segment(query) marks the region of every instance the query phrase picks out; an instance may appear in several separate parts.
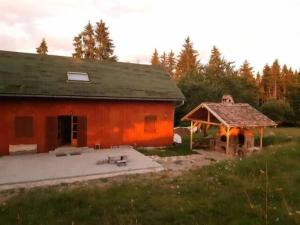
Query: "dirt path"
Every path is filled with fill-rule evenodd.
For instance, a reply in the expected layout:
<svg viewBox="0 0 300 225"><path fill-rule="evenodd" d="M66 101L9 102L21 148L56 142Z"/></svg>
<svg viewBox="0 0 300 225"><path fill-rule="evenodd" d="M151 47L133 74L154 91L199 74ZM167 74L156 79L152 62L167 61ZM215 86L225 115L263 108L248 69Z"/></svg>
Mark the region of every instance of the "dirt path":
<svg viewBox="0 0 300 225"><path fill-rule="evenodd" d="M230 159L230 156L226 156L225 154L217 152L205 151L201 150L197 150L198 154L197 154L182 156L161 157L157 156L150 156L151 158L161 164L165 169L166 170L173 175L178 175L187 170L200 168L207 165L218 162L223 160Z"/></svg>

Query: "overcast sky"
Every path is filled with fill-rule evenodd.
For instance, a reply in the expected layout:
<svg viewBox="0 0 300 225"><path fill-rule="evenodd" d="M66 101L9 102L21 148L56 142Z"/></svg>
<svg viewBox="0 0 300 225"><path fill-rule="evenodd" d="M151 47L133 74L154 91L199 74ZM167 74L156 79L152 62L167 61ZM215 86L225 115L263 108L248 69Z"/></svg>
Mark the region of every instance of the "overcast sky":
<svg viewBox="0 0 300 225"><path fill-rule="evenodd" d="M186 37L190 36L194 46L198 51L201 62L207 62L212 46L216 45L228 60L235 61L238 67L246 59L258 70L267 62L271 62L277 57L281 64L285 63L296 69L300 69L300 0L0 0L0 49L13 51L34 52L44 36L48 44L49 54L71 56L73 49L72 38L80 32L89 20L94 23L103 19L109 27L110 34L116 46L115 51L120 61L131 62L148 63L155 47L161 52L173 50L178 54Z"/></svg>

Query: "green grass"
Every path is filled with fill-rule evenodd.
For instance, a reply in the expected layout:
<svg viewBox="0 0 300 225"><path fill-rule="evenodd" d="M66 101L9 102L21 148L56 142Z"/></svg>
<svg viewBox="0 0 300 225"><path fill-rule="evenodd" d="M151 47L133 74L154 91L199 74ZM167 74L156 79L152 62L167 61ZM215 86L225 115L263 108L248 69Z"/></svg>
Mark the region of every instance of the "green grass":
<svg viewBox="0 0 300 225"><path fill-rule="evenodd" d="M142 149L144 148L137 149L137 150L145 155L149 156L153 155L157 155L161 157L175 156L184 155L197 154L197 152L190 150L189 143L189 137L183 137L182 141L184 142L180 145L169 147L162 149Z"/></svg>
<svg viewBox="0 0 300 225"><path fill-rule="evenodd" d="M231 160L219 163L196 170L188 171L181 176L173 177L166 174L128 177L122 181L116 182L109 187L99 187L96 182L80 185L76 188L56 187L36 189L19 194L0 206L0 224L41 224L48 225L53 224L57 225L76 224L88 225L97 224L185 224L204 224L208 225L219 224L247 225L260 224L265 224L266 206L266 161L268 169L268 186L267 190L268 198L267 204L268 224L300 224L300 138L300 129L286 129L266 130L272 132L277 136L291 135L291 141L266 147L263 153L253 155L247 158Z"/></svg>

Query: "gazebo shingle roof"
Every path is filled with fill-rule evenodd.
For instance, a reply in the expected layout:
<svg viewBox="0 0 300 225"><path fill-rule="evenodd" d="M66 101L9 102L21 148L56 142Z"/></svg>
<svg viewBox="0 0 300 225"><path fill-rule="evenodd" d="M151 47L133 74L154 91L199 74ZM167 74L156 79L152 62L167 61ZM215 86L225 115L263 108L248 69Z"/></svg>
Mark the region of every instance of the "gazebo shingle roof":
<svg viewBox="0 0 300 225"><path fill-rule="evenodd" d="M266 116L248 104L246 103L238 103L234 104L222 103L212 103L209 102L201 104L189 113L182 118L182 120L193 120L197 119L196 117L200 115L199 120L203 119L206 120L204 111L209 111L217 120L223 124L228 127L259 127L276 126L277 124ZM201 117L202 114L202 119Z"/></svg>

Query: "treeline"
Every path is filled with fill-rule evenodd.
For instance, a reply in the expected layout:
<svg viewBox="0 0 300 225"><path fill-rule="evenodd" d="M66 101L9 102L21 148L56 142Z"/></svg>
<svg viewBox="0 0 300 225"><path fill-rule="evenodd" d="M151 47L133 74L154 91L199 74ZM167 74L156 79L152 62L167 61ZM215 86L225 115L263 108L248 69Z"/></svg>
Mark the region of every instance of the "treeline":
<svg viewBox="0 0 300 225"><path fill-rule="evenodd" d="M160 66L175 80L187 99L186 104L178 109L176 113L177 123L179 118L203 101L212 101L219 102L223 94L231 94L236 102L246 102L257 108L281 124L296 124L300 119L300 77L299 73L286 65L281 66L277 59L269 66L267 63L261 72L255 73L249 62L246 59L240 68L236 68L234 63L224 58L218 48L214 46L211 51L211 55L207 64L202 64L198 59L198 52L194 49L190 38L187 38L177 58L172 50L170 53L163 52L160 56L156 48L151 59L151 64Z"/></svg>
<svg viewBox="0 0 300 225"><path fill-rule="evenodd" d="M97 22L94 26L89 22L79 34L73 38L74 53L72 54L73 58L80 59L88 59L104 61L105 60L113 61L117 61L117 57L114 53L114 49L115 47L109 33L108 28L103 20L100 20L100 22ZM47 55L48 51L47 43L44 37L40 44L36 49L37 54L42 55Z"/></svg>
<svg viewBox="0 0 300 225"><path fill-rule="evenodd" d="M79 59L94 59L102 61L107 60L113 61L117 61L117 57L114 53L114 49L115 47L112 40L109 35L110 35L108 28L104 22L101 19L100 22L97 22L94 27L90 22L84 27L83 31L78 34L78 35L74 37L73 42L74 50L73 57Z"/></svg>

